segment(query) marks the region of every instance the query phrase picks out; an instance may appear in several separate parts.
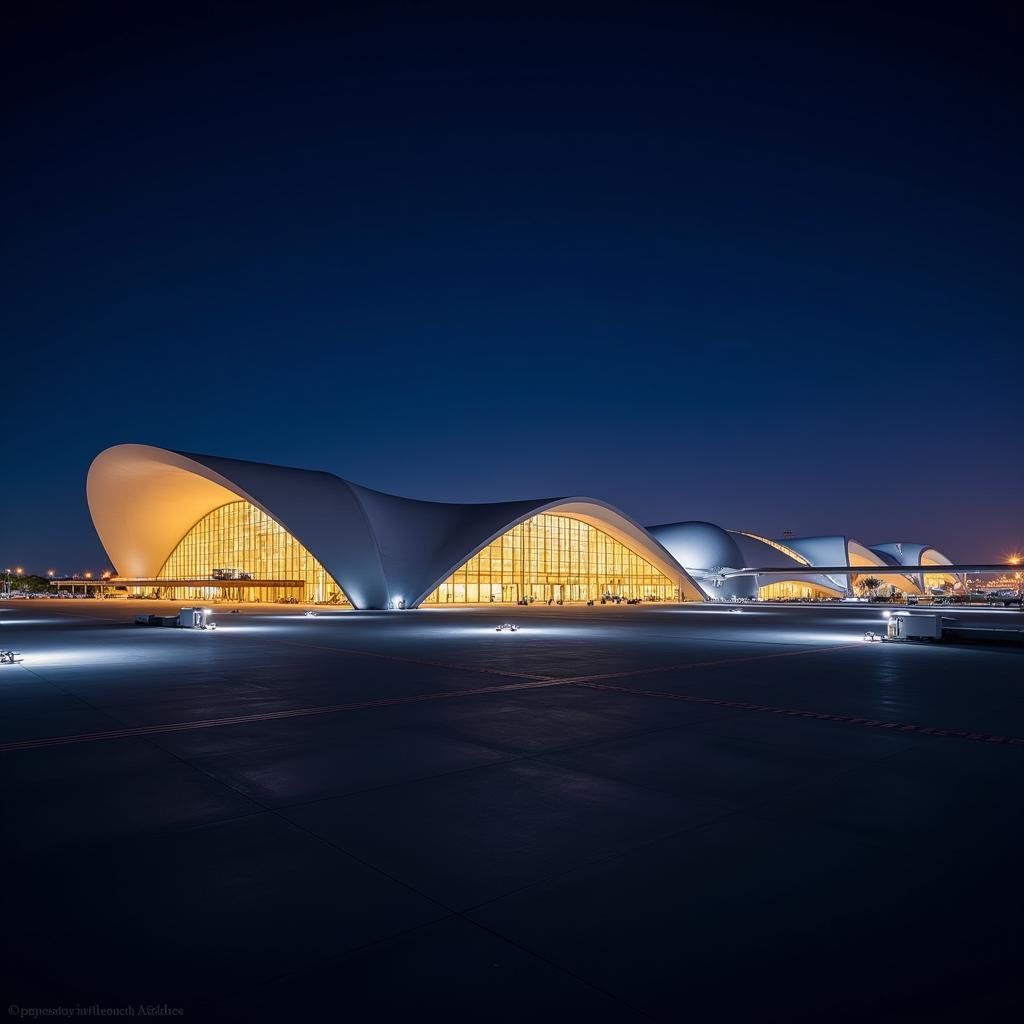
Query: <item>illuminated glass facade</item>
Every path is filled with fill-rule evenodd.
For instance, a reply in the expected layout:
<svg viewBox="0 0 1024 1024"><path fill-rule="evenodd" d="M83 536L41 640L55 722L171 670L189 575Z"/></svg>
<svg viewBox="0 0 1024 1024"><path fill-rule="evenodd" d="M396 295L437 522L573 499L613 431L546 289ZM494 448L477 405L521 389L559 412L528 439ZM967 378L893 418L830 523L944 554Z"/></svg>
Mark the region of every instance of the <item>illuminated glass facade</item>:
<svg viewBox="0 0 1024 1024"><path fill-rule="evenodd" d="M954 575L946 573L925 573L923 578L924 586L927 590L943 590L947 584L956 587L959 582Z"/></svg>
<svg viewBox="0 0 1024 1024"><path fill-rule="evenodd" d="M837 596L835 592L803 582L783 581L762 586L758 588L758 599L767 601L774 600L808 600L833 599Z"/></svg>
<svg viewBox="0 0 1024 1024"><path fill-rule="evenodd" d="M348 604L341 588L307 549L270 517L248 502L239 500L214 509L193 526L173 551L158 574L157 579L196 580L197 585L160 587L161 596L176 600L210 600L222 595L235 601L270 602L293 599L309 603ZM246 574L253 581L298 581L297 585L245 586L244 581L237 585L221 586L197 581L212 580L215 572L225 575Z"/></svg>
<svg viewBox="0 0 1024 1024"><path fill-rule="evenodd" d="M471 558L425 599L424 604L515 603L524 598L538 602L583 602L611 597L663 601L680 601L679 587L637 553L590 524L569 516L541 514L514 527Z"/></svg>
<svg viewBox="0 0 1024 1024"><path fill-rule="evenodd" d="M937 571L935 572L927 572L923 574L923 583L926 590L935 591L944 590L948 584L954 588L958 587L962 588L961 581L953 574ZM921 565L940 566L942 563L932 556L923 553L921 560Z"/></svg>

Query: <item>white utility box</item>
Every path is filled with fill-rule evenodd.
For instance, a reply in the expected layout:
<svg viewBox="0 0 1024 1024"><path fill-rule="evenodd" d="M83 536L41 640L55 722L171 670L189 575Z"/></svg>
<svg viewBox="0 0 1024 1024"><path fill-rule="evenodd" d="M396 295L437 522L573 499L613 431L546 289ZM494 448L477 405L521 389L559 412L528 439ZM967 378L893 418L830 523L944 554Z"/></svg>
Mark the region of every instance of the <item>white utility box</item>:
<svg viewBox="0 0 1024 1024"><path fill-rule="evenodd" d="M940 615L900 613L895 613L889 618L887 630L887 638L893 640L940 640L942 636L942 620Z"/></svg>
<svg viewBox="0 0 1024 1024"><path fill-rule="evenodd" d="M212 610L208 608L195 607L193 608L182 608L179 614L178 625L182 628L188 628L207 629L212 627L210 620L212 614Z"/></svg>

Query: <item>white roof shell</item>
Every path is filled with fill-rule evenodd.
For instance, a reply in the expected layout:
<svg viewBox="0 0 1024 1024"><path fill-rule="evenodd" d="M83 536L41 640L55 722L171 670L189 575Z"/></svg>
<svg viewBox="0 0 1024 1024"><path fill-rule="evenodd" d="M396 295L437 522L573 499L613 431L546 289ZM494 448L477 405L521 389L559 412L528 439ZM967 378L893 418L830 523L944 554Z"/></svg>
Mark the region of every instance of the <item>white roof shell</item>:
<svg viewBox="0 0 1024 1024"><path fill-rule="evenodd" d="M778 543L783 543L807 559L811 565L836 567L840 566L863 567L869 572L871 566L886 567L892 565L878 553L852 538L841 535L793 538ZM920 589L911 575L886 575L884 581L910 593L919 593ZM843 577L826 576L836 587L845 587L846 583Z"/></svg>
<svg viewBox="0 0 1024 1024"><path fill-rule="evenodd" d="M701 521L690 521L647 527L648 532L659 541L698 583L706 595L714 600L749 599L757 596L757 583L753 577L722 577L719 571L745 568L743 556L733 537L726 531L716 525Z"/></svg>
<svg viewBox="0 0 1024 1024"><path fill-rule="evenodd" d="M915 542L886 542L888 543L870 545L872 551L891 565L933 565L937 567L954 564L945 554L928 545ZM907 579L913 579L922 593L925 591L924 572L908 575ZM951 576L966 584L966 577L959 574L945 574Z"/></svg>
<svg viewBox="0 0 1024 1024"><path fill-rule="evenodd" d="M703 600L703 592L670 553L635 521L597 498L578 497L482 504L453 504L419 501L378 492L324 472L290 468L132 444L112 446L96 457L88 473L87 498L98 535L119 575L130 578L154 578L178 543L202 516L238 498L257 506L305 546L325 567L356 608L384 608L400 599L410 606L417 605L466 560L519 522L543 512L569 515L592 524L640 554L678 586L686 600Z"/></svg>
<svg viewBox="0 0 1024 1024"><path fill-rule="evenodd" d="M787 582L805 583L828 591L838 597L844 596L846 592L845 581L839 583L835 577L800 570L810 565L810 560L789 546L789 541L777 541L744 531L731 530L730 533L743 555L745 568L793 568L792 574L770 576L758 581L760 584Z"/></svg>

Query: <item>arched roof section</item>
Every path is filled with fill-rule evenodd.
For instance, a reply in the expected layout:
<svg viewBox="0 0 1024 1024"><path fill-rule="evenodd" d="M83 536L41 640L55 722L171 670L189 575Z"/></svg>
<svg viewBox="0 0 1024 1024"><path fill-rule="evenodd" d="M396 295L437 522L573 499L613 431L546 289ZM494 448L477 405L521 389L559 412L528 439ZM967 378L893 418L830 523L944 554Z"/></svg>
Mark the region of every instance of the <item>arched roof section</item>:
<svg viewBox="0 0 1024 1024"><path fill-rule="evenodd" d="M888 564L881 555L855 539L842 535L793 538L784 543L807 559L811 565L830 566L846 565L852 568L862 567L869 571L871 567L886 568ZM919 588L911 576L904 575L886 575L883 580L908 593L919 593ZM842 577L828 576L834 587L845 588L848 582Z"/></svg>
<svg viewBox="0 0 1024 1024"><path fill-rule="evenodd" d="M889 542L881 544L871 545L871 550L883 556L889 556L895 560L894 564L905 565L948 565L953 564L945 554L928 545L915 542Z"/></svg>
<svg viewBox="0 0 1024 1024"><path fill-rule="evenodd" d="M800 570L811 564L807 558L789 546L788 542L778 541L745 531L729 530L743 556L745 566L760 568L794 568L792 574L774 574L757 581L761 584L785 582L804 583L824 590L836 596L844 596L846 592L845 582L840 584L833 577Z"/></svg>
<svg viewBox="0 0 1024 1024"><path fill-rule="evenodd" d="M103 451L91 465L86 486L89 505L99 537L119 574L130 578L153 578L188 530L207 513L238 498L255 505L304 545L324 566L356 608L383 608L400 599L413 606L488 543L527 518L544 512L573 516L599 528L638 553L678 585L686 599L703 599L701 590L663 546L624 513L596 499L577 497L485 504L448 504L407 499L366 488L325 472L296 469L126 443Z"/></svg>
<svg viewBox="0 0 1024 1024"><path fill-rule="evenodd" d="M434 506L428 513L431 541L415 549L408 538L387 536L382 543L382 550L391 550L389 576L404 586L406 595L414 594L412 604L417 605L463 564L493 541L527 519L540 514L564 515L580 520L604 532L640 555L678 586L686 600L704 600L704 592L658 540L623 512L600 500L586 497L565 497L540 501L471 505L418 504ZM385 517L397 524L394 514Z"/></svg>
<svg viewBox="0 0 1024 1024"><path fill-rule="evenodd" d="M731 530L727 531L735 537L740 548L744 550L744 541L739 538L745 538L756 545L755 550L759 556L763 553L763 549L768 549L777 553L796 564L806 565L810 564L807 558L783 542L771 539L745 531ZM772 564L766 561L765 565ZM757 564L762 564L759 560Z"/></svg>
<svg viewBox="0 0 1024 1024"><path fill-rule="evenodd" d="M804 558L809 565L835 566L848 565L847 537L840 535L827 536L790 538L783 543Z"/></svg>
<svg viewBox="0 0 1024 1024"><path fill-rule="evenodd" d="M846 538L847 547L848 563L851 566L886 566L884 560L869 548L853 538Z"/></svg>
<svg viewBox="0 0 1024 1024"><path fill-rule="evenodd" d="M657 539L673 556L678 563L688 569L709 570L727 568L737 569L743 567L742 554L732 537L724 530L713 524L701 521L688 521L647 527L647 532Z"/></svg>
<svg viewBox="0 0 1024 1024"><path fill-rule="evenodd" d="M387 586L367 517L351 484L331 474L174 451L143 445L125 444L106 449L93 462L87 478L87 500L100 539L119 575L135 578L155 577L175 546L201 517L228 502L242 499L258 507L307 548L324 566L356 607L384 607L387 602Z"/></svg>
<svg viewBox="0 0 1024 1024"><path fill-rule="evenodd" d="M923 581L912 574L903 574L899 576L886 575L879 577L885 582L893 585L907 593L918 594L923 592ZM872 546L871 551L887 566L896 567L902 564L899 560L884 552Z"/></svg>
<svg viewBox="0 0 1024 1024"><path fill-rule="evenodd" d="M807 560L808 565L835 566L850 565L846 537L841 535L832 536L804 537L787 539L784 544ZM827 576L825 578L831 587L845 591L849 585L845 577Z"/></svg>
<svg viewBox="0 0 1024 1024"><path fill-rule="evenodd" d="M915 542L888 542L871 546L871 550L894 565L929 565L940 566L953 564L945 554L926 544ZM925 590L923 573L909 574L907 579L913 579L921 593ZM945 574L965 584L967 577L957 574Z"/></svg>
<svg viewBox="0 0 1024 1024"><path fill-rule="evenodd" d="M715 600L744 599L756 596L757 589L756 580L752 577L723 578L718 571L729 569L742 569L745 565L743 556L736 542L729 533L716 525L701 521L689 521L648 527L647 532L661 543L672 556L698 584L708 597Z"/></svg>
<svg viewBox="0 0 1024 1024"><path fill-rule="evenodd" d="M848 564L852 567L865 567L870 574L870 567L875 566L885 568L890 565L881 554L851 538L847 538ZM923 588L913 575L905 574L898 575L886 574L878 577L886 584L893 586L905 593L918 594L922 592Z"/></svg>

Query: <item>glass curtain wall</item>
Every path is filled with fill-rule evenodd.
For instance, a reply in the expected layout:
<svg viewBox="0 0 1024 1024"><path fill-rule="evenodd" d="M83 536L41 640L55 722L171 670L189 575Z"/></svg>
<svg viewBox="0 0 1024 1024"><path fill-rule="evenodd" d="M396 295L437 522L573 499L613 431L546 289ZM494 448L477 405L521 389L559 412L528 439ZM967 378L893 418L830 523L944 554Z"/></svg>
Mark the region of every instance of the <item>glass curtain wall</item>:
<svg viewBox="0 0 1024 1024"><path fill-rule="evenodd" d="M541 514L524 521L499 537L457 570L424 600L423 604L515 603L523 599L538 602L568 603L613 598L671 601L680 601L679 587L638 554L589 523L567 516Z"/></svg>
<svg viewBox="0 0 1024 1024"><path fill-rule="evenodd" d="M837 595L833 592L809 584L797 582L779 582L758 587L758 598L765 601L778 600L815 600L835 598Z"/></svg>
<svg viewBox="0 0 1024 1024"><path fill-rule="evenodd" d="M222 596L234 601L267 602L294 600L309 603L349 604L340 587L308 550L271 518L250 503L239 500L214 509L194 525L173 551L158 574L158 579L197 580L196 585L159 588L161 595L174 600L210 600ZM301 581L300 585L275 587L235 585L220 587L198 582L215 578L215 574L224 578L238 579L243 574L254 581Z"/></svg>

